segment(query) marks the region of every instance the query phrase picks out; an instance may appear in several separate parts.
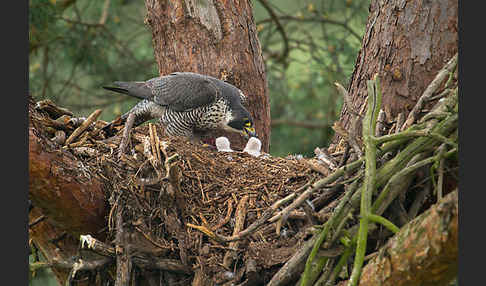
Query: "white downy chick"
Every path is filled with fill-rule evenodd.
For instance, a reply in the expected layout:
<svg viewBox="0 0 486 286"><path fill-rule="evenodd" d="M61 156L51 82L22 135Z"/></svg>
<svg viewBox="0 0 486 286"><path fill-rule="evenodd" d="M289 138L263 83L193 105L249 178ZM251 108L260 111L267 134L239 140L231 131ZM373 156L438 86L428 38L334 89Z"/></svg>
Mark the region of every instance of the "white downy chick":
<svg viewBox="0 0 486 286"><path fill-rule="evenodd" d="M261 147L261 142L258 138L254 137L251 137L247 143L243 151L253 156L257 157L261 155L261 151L260 153Z"/></svg>
<svg viewBox="0 0 486 286"><path fill-rule="evenodd" d="M230 143L227 137L222 136L217 138L216 137L215 144L216 146L218 151L221 152L233 152L233 151L230 147Z"/></svg>

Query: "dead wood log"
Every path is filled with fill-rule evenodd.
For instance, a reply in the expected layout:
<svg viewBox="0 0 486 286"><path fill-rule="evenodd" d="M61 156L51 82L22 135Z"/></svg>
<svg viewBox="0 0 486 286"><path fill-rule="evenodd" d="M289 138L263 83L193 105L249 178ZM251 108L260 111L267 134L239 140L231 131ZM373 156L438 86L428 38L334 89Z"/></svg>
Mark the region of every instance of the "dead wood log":
<svg viewBox="0 0 486 286"><path fill-rule="evenodd" d="M48 263L54 263L54 265L51 268L58 282L62 285L66 280L70 270L59 266L53 262L58 261L66 261L77 253L77 246L78 244L76 239L70 235L65 235L65 232L53 225L48 219L45 219L29 226L29 244L33 242L47 260ZM34 206L29 214L29 221L32 222L37 221L37 218L41 217L45 217L42 213L40 208ZM84 286L88 284L80 284Z"/></svg>
<svg viewBox="0 0 486 286"><path fill-rule="evenodd" d="M47 216L50 222L62 229L76 234L89 233L95 234L105 226L106 203L101 181L95 179L93 172L83 171L83 164L68 152L60 148L54 149L49 148L51 144L48 139L41 135L34 127L30 125L29 130L29 197L35 207L40 208L43 214Z"/></svg>
<svg viewBox="0 0 486 286"><path fill-rule="evenodd" d="M405 226L395 235L363 269L359 285L363 286L372 285L391 285L395 286L408 285L446 285L457 275L458 257L458 190L450 193L428 210Z"/></svg>

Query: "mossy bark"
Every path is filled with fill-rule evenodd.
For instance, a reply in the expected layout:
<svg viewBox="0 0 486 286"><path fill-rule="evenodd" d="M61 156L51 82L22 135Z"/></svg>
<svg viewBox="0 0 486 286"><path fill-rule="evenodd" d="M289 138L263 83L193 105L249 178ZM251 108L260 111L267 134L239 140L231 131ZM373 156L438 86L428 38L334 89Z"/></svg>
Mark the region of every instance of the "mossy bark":
<svg viewBox="0 0 486 286"><path fill-rule="evenodd" d="M391 285L395 286L408 285L446 285L457 275L458 265L458 190L450 193L428 210L405 226L393 237L389 241L386 246L382 247L377 255L363 268L359 285L363 286L370 285Z"/></svg>

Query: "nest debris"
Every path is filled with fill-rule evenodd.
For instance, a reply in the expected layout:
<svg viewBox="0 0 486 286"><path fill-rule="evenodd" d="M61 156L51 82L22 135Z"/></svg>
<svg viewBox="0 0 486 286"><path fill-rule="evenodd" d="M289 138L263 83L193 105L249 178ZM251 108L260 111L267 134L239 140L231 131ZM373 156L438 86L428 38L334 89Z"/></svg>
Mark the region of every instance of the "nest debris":
<svg viewBox="0 0 486 286"><path fill-rule="evenodd" d="M330 171L329 167L315 159L308 159L301 156L275 157L265 154L257 158L243 152L218 152L215 147L192 143L183 138L166 137L162 128L151 123L133 129L125 154L117 156L122 130L114 137L107 138L101 128L108 123L91 117L91 124L66 146L66 140L88 119L72 117L72 113L56 106L51 102L46 100L36 104L34 120L56 146L70 150L82 163L86 172L103 180L111 208L107 224L108 235L107 244L112 244L116 236L115 216L118 208L122 208L123 223L130 232L138 233L143 239L131 242L140 245L133 247L151 255L179 260L193 269L204 269L205 276L214 278L217 283L233 280L242 266L249 260L259 269L270 269L287 261L311 233L302 231L310 221L317 222L316 217L305 213L302 209L292 210L282 228L277 232L273 223L265 223L245 238L229 244L220 243L206 235L198 226L221 236L230 237L254 223L276 202L301 192L316 180ZM321 188L308 198L308 205L320 208L340 195L335 189ZM337 152L330 160L337 162L344 152Z"/></svg>

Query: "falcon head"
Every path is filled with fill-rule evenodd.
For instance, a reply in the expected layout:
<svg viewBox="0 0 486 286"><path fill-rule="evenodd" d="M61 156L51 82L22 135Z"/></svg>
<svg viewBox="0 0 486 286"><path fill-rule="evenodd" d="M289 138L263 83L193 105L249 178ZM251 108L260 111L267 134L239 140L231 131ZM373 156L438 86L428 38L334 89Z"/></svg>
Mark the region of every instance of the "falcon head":
<svg viewBox="0 0 486 286"><path fill-rule="evenodd" d="M250 115L248 114L247 116L232 118L227 124L229 130L231 131L235 131L244 135L247 139L251 137L257 137L253 124L253 122Z"/></svg>
<svg viewBox="0 0 486 286"><path fill-rule="evenodd" d="M241 134L247 139L251 137L257 137L253 123L253 120L250 114L241 103L237 101L238 102L233 102L229 104L229 109L226 113L222 128L227 131L236 132Z"/></svg>
<svg viewBox="0 0 486 286"><path fill-rule="evenodd" d="M225 106L223 119L220 126L227 131L240 133L247 139L250 137L256 137L256 135L253 120L249 112L244 106L248 101L248 99L244 93L238 88L226 82L219 80L213 80L213 82L217 88L221 91L221 96L224 100L222 102Z"/></svg>

